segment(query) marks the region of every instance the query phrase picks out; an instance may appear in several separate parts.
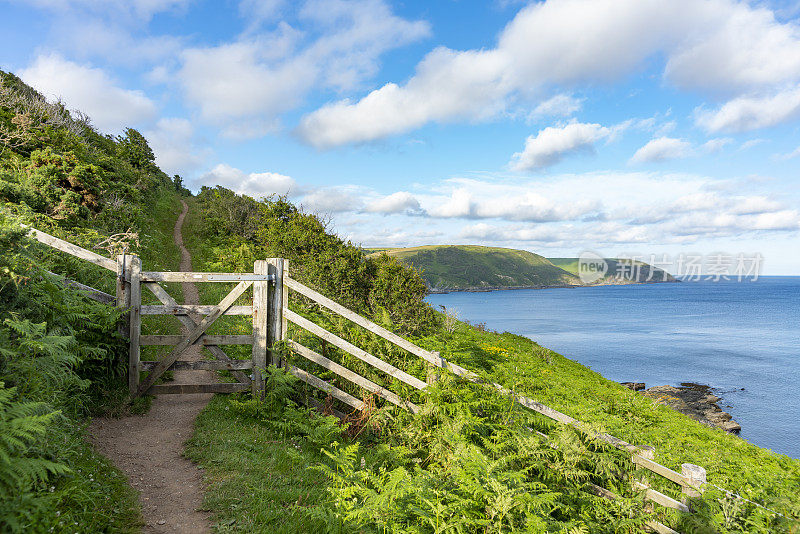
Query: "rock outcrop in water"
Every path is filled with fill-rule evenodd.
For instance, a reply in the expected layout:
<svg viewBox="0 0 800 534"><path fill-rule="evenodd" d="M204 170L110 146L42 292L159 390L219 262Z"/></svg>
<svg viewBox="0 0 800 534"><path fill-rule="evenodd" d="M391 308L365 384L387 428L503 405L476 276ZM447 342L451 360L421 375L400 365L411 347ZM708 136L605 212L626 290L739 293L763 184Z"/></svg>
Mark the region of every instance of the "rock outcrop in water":
<svg viewBox="0 0 800 534"><path fill-rule="evenodd" d="M739 434L741 427L728 412L723 411L717 404L721 398L713 394L711 386L693 383L683 383L679 386L655 386L645 390L643 383L625 382L625 386L672 408L706 425L718 427L730 433Z"/></svg>

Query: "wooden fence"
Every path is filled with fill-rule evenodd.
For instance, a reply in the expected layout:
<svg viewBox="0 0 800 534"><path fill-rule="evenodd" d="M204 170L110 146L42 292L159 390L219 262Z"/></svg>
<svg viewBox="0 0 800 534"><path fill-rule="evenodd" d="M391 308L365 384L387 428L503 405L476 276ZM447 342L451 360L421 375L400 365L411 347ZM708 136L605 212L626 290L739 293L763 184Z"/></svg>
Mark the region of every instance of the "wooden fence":
<svg viewBox="0 0 800 534"><path fill-rule="evenodd" d="M83 291L87 297L124 308L129 311L124 333L130 340L129 367L129 386L132 397L148 393L154 394L211 392L222 393L250 390L257 395L262 394L264 386L261 373L268 363L283 366L294 376L356 410L363 410L365 402L303 369L280 361L278 353L269 349L281 341L298 355L396 406L417 413L419 406L288 337L288 321L388 375L418 390L424 390L429 384L358 347L289 309L289 289L427 362L429 369L443 369L472 382L494 388L514 398L520 405L561 423L573 426L630 454L634 464L679 486L685 497L680 501L651 488L645 480L634 481L634 486L642 491L646 499L662 506L691 514L686 498L701 496L706 482L705 469L685 462L679 473L656 462L654 447L634 445L611 435L592 433L582 422L532 399L512 392L498 384L485 383L474 373L441 357L438 352L426 350L346 308L289 276L288 261L280 258L255 261L253 273L152 272L141 271L141 260L136 256L119 256L115 261L36 230L31 230L31 235L43 243L117 273L117 295L113 296L72 281L65 282ZM162 282L239 283L217 305L193 305L179 304L158 284ZM236 383L153 385L159 376L171 369L229 370L236 378ZM186 335L141 336L141 315L165 315L175 315L188 330ZM204 332L222 315L252 315L253 335L209 335ZM175 345L174 350L157 362L140 362L140 347L146 345ZM200 345L209 350L216 361L178 361L181 353L190 345ZM219 346L230 344L252 344L251 360L232 360ZM161 305L141 305L141 287L147 288L159 299ZM606 498L619 498L609 490L591 485L589 491ZM252 305L233 305L252 286ZM648 526L660 533L675 533L673 529L652 520ZM147 378L140 382L140 371L149 371ZM204 316L198 323L190 315Z"/></svg>

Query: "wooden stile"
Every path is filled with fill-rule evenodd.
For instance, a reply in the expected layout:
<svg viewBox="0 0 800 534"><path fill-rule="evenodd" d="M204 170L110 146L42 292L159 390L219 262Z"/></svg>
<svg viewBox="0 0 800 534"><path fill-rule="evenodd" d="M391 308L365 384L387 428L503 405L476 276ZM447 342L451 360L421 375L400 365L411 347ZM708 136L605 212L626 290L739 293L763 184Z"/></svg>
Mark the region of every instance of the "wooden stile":
<svg viewBox="0 0 800 534"><path fill-rule="evenodd" d="M358 410L362 410L364 406L364 402L360 400L304 370L287 363L286 367L287 371L297 377L301 380L329 394L333 397L349 405Z"/></svg>
<svg viewBox="0 0 800 534"><path fill-rule="evenodd" d="M187 304L170 306L166 305L145 305L141 306L141 315L185 315L192 314L207 315L213 312L216 306L212 305L188 305ZM252 306L242 305L232 306L222 315L250 315L254 312Z"/></svg>
<svg viewBox="0 0 800 534"><path fill-rule="evenodd" d="M234 393L248 390L250 386L242 383L234 382L232 383L198 384L170 384L154 385L149 388L150 393L155 394L186 394L209 393Z"/></svg>
<svg viewBox="0 0 800 534"><path fill-rule="evenodd" d="M251 345L253 342L253 335L203 335L196 342L205 346L210 345ZM139 337L141 346L164 346L175 345L181 342L184 336L178 335L143 335Z"/></svg>

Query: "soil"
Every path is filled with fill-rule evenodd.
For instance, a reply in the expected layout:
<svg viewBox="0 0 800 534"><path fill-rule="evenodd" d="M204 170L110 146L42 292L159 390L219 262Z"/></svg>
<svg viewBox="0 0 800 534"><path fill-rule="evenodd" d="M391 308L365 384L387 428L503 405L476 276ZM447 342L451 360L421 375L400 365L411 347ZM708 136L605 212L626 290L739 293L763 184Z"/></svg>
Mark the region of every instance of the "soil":
<svg viewBox="0 0 800 534"><path fill-rule="evenodd" d="M109 458L127 477L131 485L138 490L145 525L143 529L144 533L197 533L212 532L208 514L202 510L203 490L202 470L184 457L184 443L193 433L195 418L211 399L211 394L158 395L147 414L113 418L95 418L89 428L89 439L99 452ZM182 201L183 209L176 222L173 237L181 252L180 271L192 271L191 257L183 242L182 227L189 207ZM212 383L216 381L215 373L208 371L174 371L174 382L180 384ZM185 304L199 304L197 288L191 283L182 283ZM192 346L182 354L181 359L190 361L203 359L199 346Z"/></svg>

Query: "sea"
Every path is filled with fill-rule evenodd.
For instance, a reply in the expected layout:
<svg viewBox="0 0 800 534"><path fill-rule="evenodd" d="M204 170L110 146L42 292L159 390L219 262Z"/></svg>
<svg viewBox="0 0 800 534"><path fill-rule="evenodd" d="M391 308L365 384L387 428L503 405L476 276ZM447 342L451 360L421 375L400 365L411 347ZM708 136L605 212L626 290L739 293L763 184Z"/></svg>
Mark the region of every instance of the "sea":
<svg viewBox="0 0 800 534"><path fill-rule="evenodd" d="M487 329L523 335L616 381L645 383L647 387L691 382L709 385L722 400L717 404L742 426L741 437L754 444L794 458L800 458L800 277L762 277L753 280L687 281L669 283L476 292L456 292L428 295L427 300L436 307L443 306L458 313L460 319L475 324L484 323Z"/></svg>

